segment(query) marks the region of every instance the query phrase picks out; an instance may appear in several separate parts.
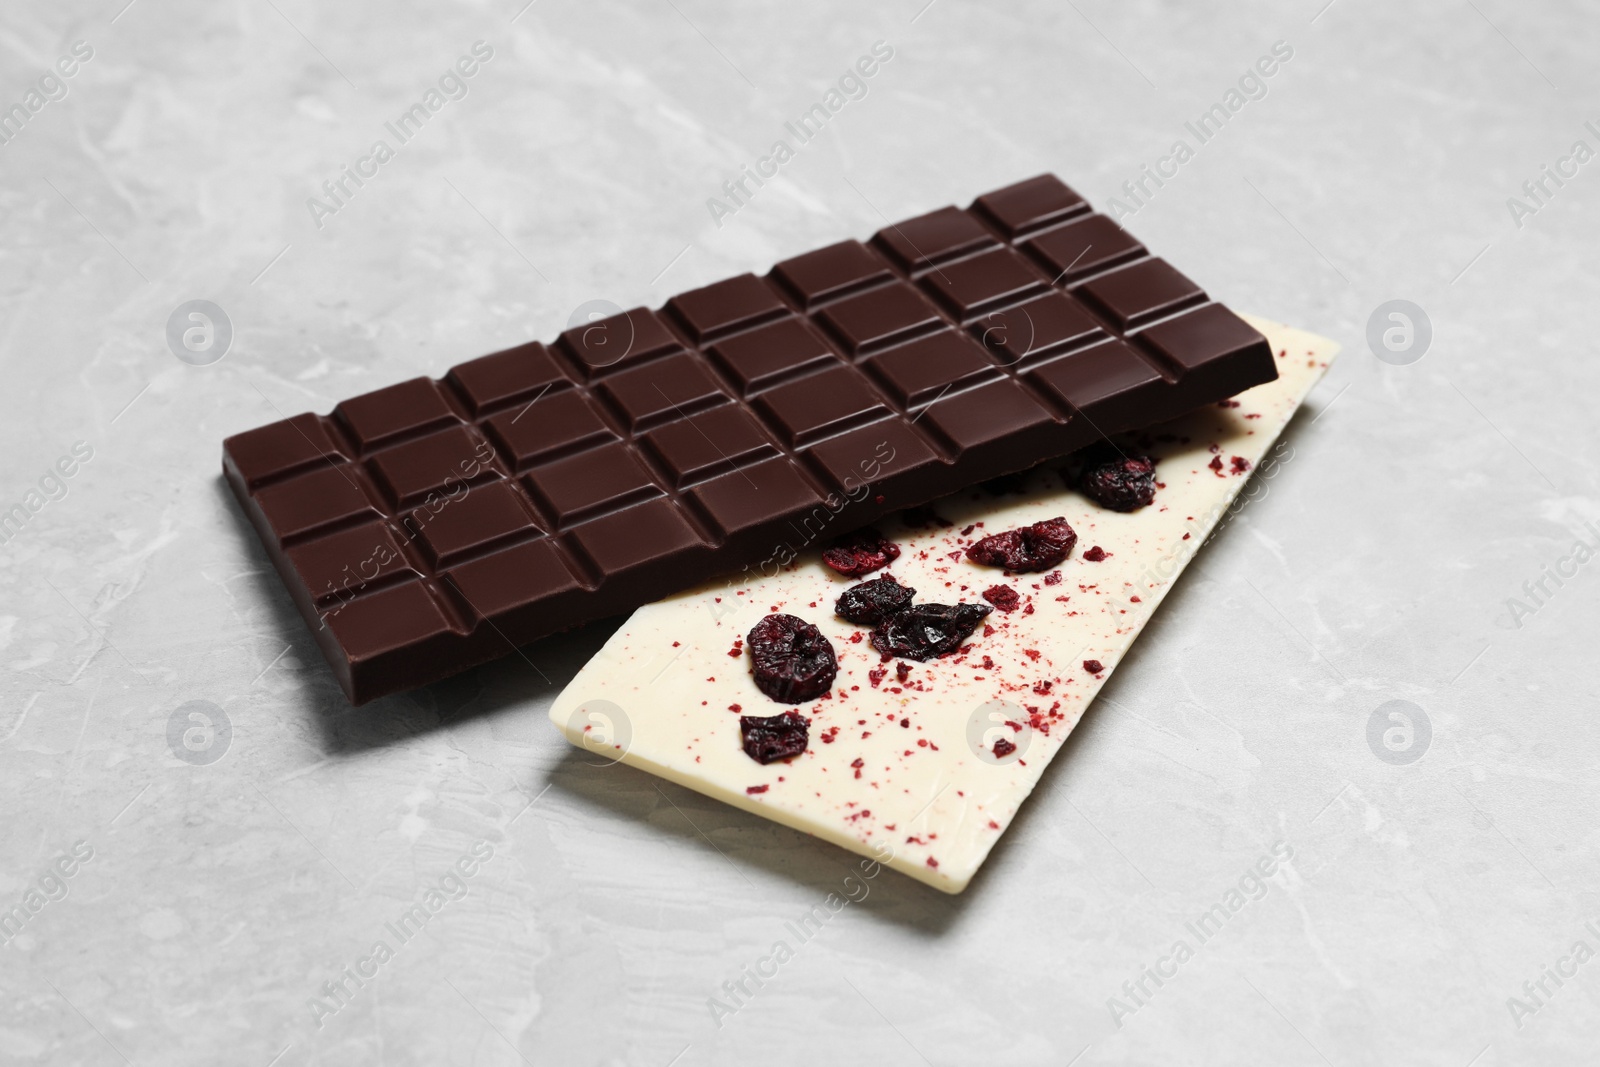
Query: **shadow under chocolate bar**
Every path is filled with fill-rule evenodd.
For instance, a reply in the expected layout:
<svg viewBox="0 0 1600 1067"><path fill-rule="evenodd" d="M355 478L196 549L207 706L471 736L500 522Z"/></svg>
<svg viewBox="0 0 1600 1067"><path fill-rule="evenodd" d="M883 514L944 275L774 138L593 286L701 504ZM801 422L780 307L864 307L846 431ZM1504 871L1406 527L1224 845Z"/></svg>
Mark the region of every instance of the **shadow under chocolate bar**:
<svg viewBox="0 0 1600 1067"><path fill-rule="evenodd" d="M741 567L786 560L819 539L1075 450L1103 436L1166 420L1277 377L1265 338L1048 174L883 229L867 244L848 240L780 263L764 278L746 274L671 298L660 312L639 309L453 367L442 380L418 378L346 400L328 418L306 413L225 440L223 472L353 704L432 682L564 629L621 612Z"/></svg>

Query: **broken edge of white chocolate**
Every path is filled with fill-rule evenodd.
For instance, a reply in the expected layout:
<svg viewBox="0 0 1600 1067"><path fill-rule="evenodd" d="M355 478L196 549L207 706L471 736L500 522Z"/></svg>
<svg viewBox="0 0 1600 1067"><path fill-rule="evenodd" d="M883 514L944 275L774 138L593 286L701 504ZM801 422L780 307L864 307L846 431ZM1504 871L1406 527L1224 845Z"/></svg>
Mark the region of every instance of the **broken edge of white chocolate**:
<svg viewBox="0 0 1600 1067"><path fill-rule="evenodd" d="M700 587L637 610L554 701L549 715L571 743L867 856L948 893L963 891L1094 697L1195 552L1233 513L1246 486L1273 477L1281 458L1272 446L1339 350L1334 341L1262 319L1247 317L1268 339L1278 360L1279 378L1227 401L1124 439L1157 458L1155 502L1135 513L1112 513L1065 486L1057 461L1034 469L1013 494L973 487L932 506L945 524L909 530L899 519L876 525L903 553L885 572L917 590L917 603L981 602L984 591L1005 585L1019 597L1013 611L995 611L959 653L924 663L882 659L866 640L868 631L834 615L834 600L853 582L822 566L819 551L837 532L820 523L797 532L797 561ZM741 749L740 715L769 716L788 711L756 690L742 640L756 620L777 610L814 623L835 645L840 673L827 696L792 708L810 720L808 751L792 760L761 766ZM980 537L1063 515L1078 533L1077 547L1054 572L1014 575L965 560L963 550ZM1098 545L1105 559L1085 558Z"/></svg>

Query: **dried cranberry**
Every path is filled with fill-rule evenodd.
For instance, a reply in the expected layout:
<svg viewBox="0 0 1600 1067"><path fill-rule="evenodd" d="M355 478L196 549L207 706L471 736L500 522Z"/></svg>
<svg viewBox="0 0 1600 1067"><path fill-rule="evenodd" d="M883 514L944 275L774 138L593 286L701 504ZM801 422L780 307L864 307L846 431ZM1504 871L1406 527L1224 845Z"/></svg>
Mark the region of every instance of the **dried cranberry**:
<svg viewBox="0 0 1600 1067"><path fill-rule="evenodd" d="M1015 590L1008 586L1002 585L995 585L983 591L981 595L987 601L1003 612L1008 613L1016 609L1020 602L1019 596Z"/></svg>
<svg viewBox="0 0 1600 1067"><path fill-rule="evenodd" d="M1005 568L1015 572L1034 572L1049 569L1064 560L1076 542L1076 534L1064 518L1060 516L1025 527L989 536L976 542L966 550L966 556L976 563Z"/></svg>
<svg viewBox="0 0 1600 1067"><path fill-rule="evenodd" d="M849 587L838 598L835 609L837 614L849 621L863 625L873 625L907 608L915 595L915 589L901 585L890 575Z"/></svg>
<svg viewBox="0 0 1600 1067"><path fill-rule="evenodd" d="M879 623L871 634L871 644L882 654L917 660L925 660L955 651L977 628L993 610L989 605L967 604L946 605L921 604L909 608Z"/></svg>
<svg viewBox="0 0 1600 1067"><path fill-rule="evenodd" d="M1082 665L1085 671L1091 674L1098 674L1104 670L1103 666L1099 660L1084 660Z"/></svg>
<svg viewBox="0 0 1600 1067"><path fill-rule="evenodd" d="M835 540L832 545L823 551L823 560L826 565L841 574L853 577L859 577L883 568L900 556L899 546L887 540L876 530L869 527L845 535Z"/></svg>
<svg viewBox="0 0 1600 1067"><path fill-rule="evenodd" d="M1093 446L1084 453L1077 481L1079 489L1092 500L1113 511L1130 512L1151 504L1155 494L1154 471L1155 461L1150 457L1134 453L1124 453L1109 444Z"/></svg>
<svg viewBox="0 0 1600 1067"><path fill-rule="evenodd" d="M1014 743L1004 738L998 738L993 745L993 754L998 759L1002 759L1009 755L1017 749Z"/></svg>
<svg viewBox="0 0 1600 1067"><path fill-rule="evenodd" d="M758 688L771 699L780 703L797 704L819 697L830 688L837 674L837 661L831 644L816 627L792 615L774 614L762 618L747 635L747 644L752 657L754 680Z"/></svg>
<svg viewBox="0 0 1600 1067"><path fill-rule="evenodd" d="M1107 557L1107 553L1100 546L1096 545L1082 553L1082 558L1087 561L1096 562L1102 561Z"/></svg>
<svg viewBox="0 0 1600 1067"><path fill-rule="evenodd" d="M797 756L808 750L808 722L797 713L790 711L777 716L767 717L741 716L740 723L744 751L752 758L763 765Z"/></svg>

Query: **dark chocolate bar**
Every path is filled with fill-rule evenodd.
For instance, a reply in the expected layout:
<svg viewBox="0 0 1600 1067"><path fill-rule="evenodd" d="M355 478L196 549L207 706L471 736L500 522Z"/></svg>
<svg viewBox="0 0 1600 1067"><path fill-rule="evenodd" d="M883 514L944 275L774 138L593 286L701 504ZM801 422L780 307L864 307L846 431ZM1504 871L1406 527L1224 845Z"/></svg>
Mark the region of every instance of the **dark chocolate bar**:
<svg viewBox="0 0 1600 1067"><path fill-rule="evenodd" d="M329 418L307 413L227 439L223 471L353 704L432 682L549 634L632 608L741 566L783 563L817 540L1082 447L1105 435L1157 423L1277 377L1266 339L1051 175L1039 177L883 229L867 244L849 240L779 263L764 279L747 274L673 297L659 313L642 308L454 367L442 380L414 379L340 403Z"/></svg>

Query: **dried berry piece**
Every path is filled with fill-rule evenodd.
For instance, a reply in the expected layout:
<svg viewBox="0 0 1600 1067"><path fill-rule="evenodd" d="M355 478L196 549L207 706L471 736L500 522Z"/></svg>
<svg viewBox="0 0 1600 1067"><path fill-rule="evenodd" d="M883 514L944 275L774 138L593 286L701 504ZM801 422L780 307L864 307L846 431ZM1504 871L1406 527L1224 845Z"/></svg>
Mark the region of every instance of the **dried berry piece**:
<svg viewBox="0 0 1600 1067"><path fill-rule="evenodd" d="M998 759L1003 759L1017 749L1014 743L1004 738L1000 738L995 741L992 749L994 756Z"/></svg>
<svg viewBox="0 0 1600 1067"><path fill-rule="evenodd" d="M847 588L836 601L836 613L851 622L871 626L907 608L915 595L915 589L901 585L890 575Z"/></svg>
<svg viewBox="0 0 1600 1067"><path fill-rule="evenodd" d="M1100 546L1096 545L1082 553L1082 558L1087 561L1096 562L1103 561L1108 555Z"/></svg>
<svg viewBox="0 0 1600 1067"><path fill-rule="evenodd" d="M1020 600L1019 596L1015 590L1008 586L1002 585L995 585L983 591L981 595L987 601L1003 612L1008 613L1014 610L1019 606Z"/></svg>
<svg viewBox="0 0 1600 1067"><path fill-rule="evenodd" d="M925 660L956 651L993 610L989 605L967 604L946 605L920 604L911 607L879 623L871 635L871 644L882 654L917 660Z"/></svg>
<svg viewBox="0 0 1600 1067"><path fill-rule="evenodd" d="M763 765L797 756L806 752L809 742L807 720L793 711L770 717L741 716L740 724L744 750L750 757Z"/></svg>
<svg viewBox="0 0 1600 1067"><path fill-rule="evenodd" d="M899 557L901 551L898 545L887 540L875 529L869 527L845 535L835 540L832 545L823 551L823 560L826 565L841 574L852 577L859 577L883 568Z"/></svg>
<svg viewBox="0 0 1600 1067"><path fill-rule="evenodd" d="M747 636L756 686L768 697L780 703L795 704L818 698L830 688L837 674L837 661L831 644L816 627L792 615L774 614L765 617L754 626Z"/></svg>
<svg viewBox="0 0 1600 1067"><path fill-rule="evenodd" d="M1100 661L1091 659L1089 660L1084 660L1082 665L1085 671L1091 674L1098 674L1102 672L1104 668Z"/></svg>
<svg viewBox="0 0 1600 1067"><path fill-rule="evenodd" d="M966 550L967 557L976 563L1004 568L1016 572L1033 572L1047 570L1064 560L1076 542L1076 534L1062 516L1021 528L988 536L976 542Z"/></svg>
<svg viewBox="0 0 1600 1067"><path fill-rule="evenodd" d="M1124 453L1106 443L1092 447L1084 453L1077 481L1080 491L1103 507L1120 512L1130 512L1151 504L1155 494L1154 471L1155 461L1150 457L1135 453Z"/></svg>

